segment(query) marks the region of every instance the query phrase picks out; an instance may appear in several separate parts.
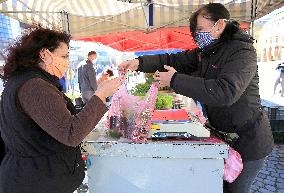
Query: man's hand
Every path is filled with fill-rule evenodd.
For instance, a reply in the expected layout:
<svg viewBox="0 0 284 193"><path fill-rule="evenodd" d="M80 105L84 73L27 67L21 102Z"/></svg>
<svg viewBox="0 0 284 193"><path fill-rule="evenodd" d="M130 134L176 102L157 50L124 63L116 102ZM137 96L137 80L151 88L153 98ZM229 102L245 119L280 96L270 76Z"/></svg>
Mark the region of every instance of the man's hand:
<svg viewBox="0 0 284 193"><path fill-rule="evenodd" d="M174 68L166 65L164 65L164 68L169 71L165 72L162 72L156 71L153 76L154 80L160 81L159 82L160 86L162 87L166 86L170 86L170 84L173 74L177 71Z"/></svg>

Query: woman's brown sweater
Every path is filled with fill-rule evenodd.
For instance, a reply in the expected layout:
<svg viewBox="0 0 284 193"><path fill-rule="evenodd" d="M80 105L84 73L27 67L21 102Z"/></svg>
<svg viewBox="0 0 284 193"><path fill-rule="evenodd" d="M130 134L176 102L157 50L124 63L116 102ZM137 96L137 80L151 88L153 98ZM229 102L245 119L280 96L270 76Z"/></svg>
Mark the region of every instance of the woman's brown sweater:
<svg viewBox="0 0 284 193"><path fill-rule="evenodd" d="M85 106L82 111L75 115L71 115L70 111L67 109L65 99L64 101L63 95L57 88L45 81L39 78L34 78L29 80L25 83L21 87L18 92L18 98L23 111L29 116L47 133L58 141L66 145L71 146L78 146L81 142L90 132L96 125L107 111L106 107L102 100L95 95L91 99Z"/></svg>

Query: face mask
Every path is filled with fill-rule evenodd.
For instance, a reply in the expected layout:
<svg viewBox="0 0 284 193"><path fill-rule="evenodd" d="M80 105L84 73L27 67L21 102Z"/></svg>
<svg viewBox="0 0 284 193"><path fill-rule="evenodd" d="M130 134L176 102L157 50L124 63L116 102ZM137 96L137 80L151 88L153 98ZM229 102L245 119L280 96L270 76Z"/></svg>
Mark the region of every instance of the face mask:
<svg viewBox="0 0 284 193"><path fill-rule="evenodd" d="M45 64L46 68L46 71L52 75L57 76L55 77L61 78L63 77L65 72L67 71L68 67L68 60L61 57L56 56L53 54L48 50L47 50L50 55L51 55L52 59L52 63L50 64Z"/></svg>
<svg viewBox="0 0 284 193"><path fill-rule="evenodd" d="M98 63L97 62L97 58L95 59L93 59L92 62L94 64Z"/></svg>
<svg viewBox="0 0 284 193"><path fill-rule="evenodd" d="M201 49L209 45L213 42L214 42L215 39L212 36L210 32L196 32L196 34L195 38L194 38L199 48L201 48Z"/></svg>
<svg viewBox="0 0 284 193"><path fill-rule="evenodd" d="M194 38L195 42L197 43L198 47L202 49L207 46L211 44L211 43L215 41L215 38L210 34L212 33L210 33L215 26L217 22L213 25L213 26L209 32L196 32L196 34Z"/></svg>

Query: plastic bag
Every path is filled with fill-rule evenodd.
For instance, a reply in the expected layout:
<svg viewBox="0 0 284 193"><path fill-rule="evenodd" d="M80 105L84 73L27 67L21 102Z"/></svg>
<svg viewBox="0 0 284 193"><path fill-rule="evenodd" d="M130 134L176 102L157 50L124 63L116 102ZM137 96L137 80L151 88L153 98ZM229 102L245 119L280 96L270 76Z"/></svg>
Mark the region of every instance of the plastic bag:
<svg viewBox="0 0 284 193"><path fill-rule="evenodd" d="M224 174L223 179L228 182L231 183L235 181L242 171L243 169L243 165L241 155L235 150L230 146L228 145L229 146L228 153L228 158L224 160ZM209 139L202 140L208 142L219 143L221 142L226 143L220 139L216 138L209 138Z"/></svg>
<svg viewBox="0 0 284 193"><path fill-rule="evenodd" d="M193 112L195 116L199 119L200 122L203 126L206 122L206 118L202 115L204 114L199 110L197 110Z"/></svg>
<svg viewBox="0 0 284 193"><path fill-rule="evenodd" d="M224 180L230 183L234 182L236 179L240 174L243 168L243 165L241 155L235 150L231 147L229 145L229 154L227 159L225 159L224 174Z"/></svg>
<svg viewBox="0 0 284 193"><path fill-rule="evenodd" d="M158 91L158 84L153 83L150 88L146 95L143 99L141 97L128 94L125 85L120 86L118 91L113 95L112 99L111 106L108 113L108 123L109 133L112 137L119 138L122 136L135 142L146 142L151 119L154 109L157 95Z"/></svg>

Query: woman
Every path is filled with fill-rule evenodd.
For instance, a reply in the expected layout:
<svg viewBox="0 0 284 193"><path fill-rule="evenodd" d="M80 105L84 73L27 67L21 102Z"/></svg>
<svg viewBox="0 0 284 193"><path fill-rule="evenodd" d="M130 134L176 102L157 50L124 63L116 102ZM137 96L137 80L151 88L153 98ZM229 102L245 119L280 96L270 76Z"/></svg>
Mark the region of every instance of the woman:
<svg viewBox="0 0 284 193"><path fill-rule="evenodd" d="M146 72L155 72L154 78L159 81L162 86L170 86L176 93L184 95L199 101L205 105L208 118L211 125L221 131L238 134L239 138L233 146L241 155L243 160L244 168L240 176L231 184L224 182L224 192L241 193L248 193L252 183L263 164L266 156L272 151L273 145L273 139L271 130L267 116L261 110L258 81L256 54L252 40L246 33L241 31L237 22L230 20L230 15L228 11L222 4L210 3L202 7L193 14L190 20L190 27L191 33L199 47L192 50L170 55L166 54L162 55L143 56L133 60L122 63L119 67L121 71L130 70L134 70Z"/></svg>
<svg viewBox="0 0 284 193"><path fill-rule="evenodd" d="M100 86L91 99L80 113L75 114L75 109L70 99L65 96L61 91L59 80L64 74L68 67L68 48L70 36L64 33L46 29L38 28L31 31L24 35L12 46L8 50L4 72L5 87L2 94L0 110L0 128L1 136L5 144L5 155L0 167L0 193L73 193L83 180L84 176L84 163L81 158L80 143L96 125L101 118L106 113L105 98L112 95L123 82L118 78L112 80L106 81Z"/></svg>

